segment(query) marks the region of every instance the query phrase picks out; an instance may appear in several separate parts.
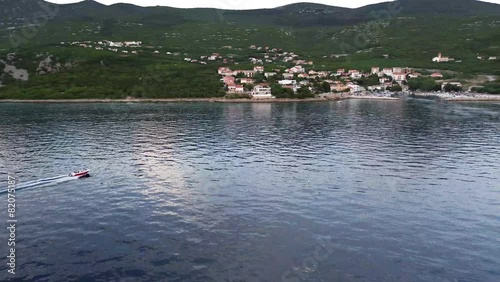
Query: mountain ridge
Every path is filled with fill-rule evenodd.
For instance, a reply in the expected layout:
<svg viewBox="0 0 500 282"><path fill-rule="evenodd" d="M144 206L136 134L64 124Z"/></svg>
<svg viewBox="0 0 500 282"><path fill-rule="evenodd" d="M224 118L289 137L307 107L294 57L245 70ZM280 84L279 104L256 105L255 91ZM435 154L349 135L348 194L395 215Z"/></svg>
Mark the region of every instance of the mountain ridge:
<svg viewBox="0 0 500 282"><path fill-rule="evenodd" d="M216 21L249 24L267 24L271 25L304 27L311 26L335 26L350 25L374 20L374 15L378 14L385 17L406 16L467 16L500 15L500 5L476 0L399 0L392 2L384 2L356 8L348 8L305 2L301 2L273 8L246 10L229 10L210 8L177 8L166 6L152 6L146 7L123 3L107 5L91 0L68 4L54 4L46 1L28 0L0 0L0 4L3 8L0 12L0 17L4 21L21 21L18 19L30 19L37 10L37 5L32 5L36 2L59 10L55 19L66 20L102 20L106 19L123 20L149 21L153 16L155 24L161 23L169 25L185 22L211 22Z"/></svg>

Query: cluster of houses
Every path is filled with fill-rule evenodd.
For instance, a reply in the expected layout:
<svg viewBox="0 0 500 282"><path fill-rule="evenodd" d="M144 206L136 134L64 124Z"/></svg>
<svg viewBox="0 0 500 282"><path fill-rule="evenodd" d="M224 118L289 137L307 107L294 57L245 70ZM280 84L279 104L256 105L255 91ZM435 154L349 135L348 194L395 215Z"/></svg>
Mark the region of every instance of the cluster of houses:
<svg viewBox="0 0 500 282"><path fill-rule="evenodd" d="M123 48L138 48L142 47L143 42L139 41L128 41L118 42L106 40L102 40L104 41L99 41L95 42L91 41L85 41L79 42L81 41L67 42L61 42L61 46L62 45L76 46L86 48L92 48L96 50L106 50L118 53L119 52L126 54L138 54L138 50L126 50Z"/></svg>
<svg viewBox="0 0 500 282"><path fill-rule="evenodd" d="M487 60L494 61L498 60L498 57L496 56L489 56L491 57L482 56L478 55L477 58L479 60Z"/></svg>
<svg viewBox="0 0 500 282"><path fill-rule="evenodd" d="M221 62L225 64L231 63L235 61L231 58L224 58L222 54L217 53L213 53L210 55L203 55L198 59L187 57L184 58L184 61L194 63L198 63L203 65L207 65L210 62ZM174 53L168 52L167 51L167 55L170 55Z"/></svg>
<svg viewBox="0 0 500 282"><path fill-rule="evenodd" d="M455 59L453 58L443 56L442 53L439 53L438 56L433 58L432 61L435 62L439 63L456 62L462 62L460 61L455 61ZM477 57L478 60L485 60L494 61L498 60L498 57L496 56L482 56L478 54Z"/></svg>
<svg viewBox="0 0 500 282"><path fill-rule="evenodd" d="M328 83L330 86L330 92L345 92L356 93L368 91L384 91L400 84L402 90L407 90L406 82L410 79L417 78L424 75L409 68L396 67L386 68L372 67L369 73L354 69L349 70L343 69L339 69L335 72L329 71L319 71L311 70L307 71L303 66L298 65L282 71L278 69L268 72L266 72L263 66L255 66L253 70L232 70L227 67L220 67L217 72L222 77L221 81L225 84L228 93L246 94L250 94L255 98L272 98L271 88L268 83L256 83L254 78L257 72L263 74L266 79L272 77L276 78L277 83L283 87L292 89L296 92L302 87L307 87L314 92L313 84L318 83ZM360 85L356 82L362 78L377 76L380 84L366 87ZM436 72L428 76L435 79L443 79L443 74ZM459 82L451 82L452 85L461 86Z"/></svg>
<svg viewBox="0 0 500 282"><path fill-rule="evenodd" d="M268 78L272 73L266 73L263 66L255 66L253 70L234 70L234 71L227 67L220 67L218 70L218 74L222 76L221 80L224 84L226 88L228 93L235 94L249 94L255 99L268 99L273 98L269 84L265 83L255 83L254 77L256 73L262 73ZM241 73L243 77L239 78L235 78ZM248 84L247 88L244 87Z"/></svg>
<svg viewBox="0 0 500 282"><path fill-rule="evenodd" d="M455 59L453 58L448 57L444 57L442 53L439 53L438 56L433 58L432 61L436 63L444 63L455 62L459 63L462 61L455 61ZM487 60L490 61L494 61L498 60L498 57L496 56L480 56L478 53L477 55L477 59L481 61Z"/></svg>
<svg viewBox="0 0 500 282"><path fill-rule="evenodd" d="M280 48L260 47L252 45L248 48L255 50L263 52L261 56L255 57L251 57L250 60L253 64L260 64L269 63L282 62L287 63L292 62L298 65L314 65L313 61L304 60L300 60L299 55L292 52L287 52Z"/></svg>

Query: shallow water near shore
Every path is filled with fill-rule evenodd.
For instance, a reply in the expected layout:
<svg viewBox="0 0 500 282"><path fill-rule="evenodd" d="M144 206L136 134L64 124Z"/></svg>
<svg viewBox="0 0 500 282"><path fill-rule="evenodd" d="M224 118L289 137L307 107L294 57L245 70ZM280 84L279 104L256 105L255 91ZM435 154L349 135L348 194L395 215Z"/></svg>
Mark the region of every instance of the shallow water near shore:
<svg viewBox="0 0 500 282"><path fill-rule="evenodd" d="M91 169L92 177L43 185L17 193L17 279L43 281L99 280L106 281L499 281L500 274L500 103L449 103L427 100L405 99L397 101L349 100L345 102L252 104L194 103L0 104L0 165L2 189L6 187L7 173L15 174L20 186L85 168ZM3 262L0 266L0 280L12 278ZM0 243L0 253L8 254L6 241ZM7 208L0 210L0 217L7 221ZM1 198L7 207L7 198L2 193ZM8 238L5 229L0 237Z"/></svg>

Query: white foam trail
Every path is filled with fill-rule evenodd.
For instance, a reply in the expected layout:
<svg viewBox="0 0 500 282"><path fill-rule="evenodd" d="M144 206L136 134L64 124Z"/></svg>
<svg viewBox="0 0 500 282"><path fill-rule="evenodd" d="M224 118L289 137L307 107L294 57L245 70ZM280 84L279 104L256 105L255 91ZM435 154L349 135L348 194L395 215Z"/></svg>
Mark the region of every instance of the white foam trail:
<svg viewBox="0 0 500 282"><path fill-rule="evenodd" d="M27 190L44 187L57 185L65 182L77 179L79 178L67 175L61 175L59 176L58 176L32 181L27 182L23 183L22 182L18 184L15 188L16 191ZM0 192L0 194L8 193L6 192L8 191L4 190Z"/></svg>

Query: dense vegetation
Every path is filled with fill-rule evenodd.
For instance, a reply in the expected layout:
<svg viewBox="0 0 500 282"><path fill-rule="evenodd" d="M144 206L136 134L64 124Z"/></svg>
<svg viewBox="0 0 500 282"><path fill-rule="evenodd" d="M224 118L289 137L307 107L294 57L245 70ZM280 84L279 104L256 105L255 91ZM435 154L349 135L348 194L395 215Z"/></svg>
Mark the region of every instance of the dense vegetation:
<svg viewBox="0 0 500 282"><path fill-rule="evenodd" d="M435 79L426 77L421 77L414 79L410 79L408 82L409 89L413 91L417 91L418 90L427 92L432 91L440 91L441 89L440 85L437 83Z"/></svg>
<svg viewBox="0 0 500 282"><path fill-rule="evenodd" d="M31 27L34 35L27 36L24 28L0 29L0 59L4 59L8 53L15 51L20 59L16 63L16 67L27 69L31 75L29 81L14 80L8 73L1 74L0 98L123 98L128 96L139 97L215 97L223 95L222 86L216 73L221 62L202 65L183 62L183 57L195 58L217 52L239 64L237 67L232 63L226 65L237 68L250 68L249 57L262 56L262 52L248 49L250 45L277 47L299 54L301 58L314 61L314 70L335 70L339 68L368 70L373 66L385 67L406 66L428 70L448 70L454 74L447 77L459 80L471 78L478 74L500 75L500 61L478 60L476 56L499 56L500 37L498 33L500 26L499 5L470 0L418 1L403 0L399 2L403 9L390 17L373 22L374 16L387 10L387 3L355 9L348 9L312 4L297 4L274 9L250 11L224 11L212 9L178 9L163 7L144 8L126 4L105 6L93 1L61 6L53 18L43 25ZM132 40L143 41L146 47L140 56L132 56L59 44L63 41L99 41L104 39L117 41ZM31 23L34 14L41 9L30 0L4 0L0 27L16 26L16 19L24 17ZM48 53L62 63L75 62L73 67L46 74L36 73L37 65ZM408 83L412 89L436 89L435 81L419 80ZM455 62L437 64L430 61L439 52L456 59ZM480 90L498 93L498 83L490 82ZM266 69L290 67L290 63L278 62L266 65ZM369 77L358 82L364 86L376 85L375 77ZM179 52L179 56L166 56L166 51ZM18 46L12 46L11 38L20 39ZM158 56L151 55L154 49L161 50ZM281 96L290 96L281 90L277 90ZM303 90L301 96L312 95ZM348 54L337 58L335 54ZM321 85L314 86L321 91Z"/></svg>
<svg viewBox="0 0 500 282"><path fill-rule="evenodd" d="M164 59L159 62L154 58L121 57L117 55L106 53L102 56L89 57L86 61L78 62L75 67L44 75L33 75L28 82L15 80L3 81L9 86L0 88L0 99L12 98L21 99L71 99L94 98L109 98L113 99L131 97L141 98L145 97L152 98L195 98L218 97L225 96L219 78L211 67L188 64L183 64ZM27 65L28 69L33 70L35 65Z"/></svg>
<svg viewBox="0 0 500 282"><path fill-rule="evenodd" d="M500 80L495 80L497 81L489 82L485 83L482 88L474 88L473 90L479 93L485 93L496 94L500 94Z"/></svg>

